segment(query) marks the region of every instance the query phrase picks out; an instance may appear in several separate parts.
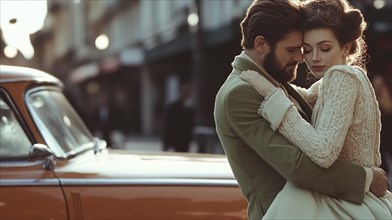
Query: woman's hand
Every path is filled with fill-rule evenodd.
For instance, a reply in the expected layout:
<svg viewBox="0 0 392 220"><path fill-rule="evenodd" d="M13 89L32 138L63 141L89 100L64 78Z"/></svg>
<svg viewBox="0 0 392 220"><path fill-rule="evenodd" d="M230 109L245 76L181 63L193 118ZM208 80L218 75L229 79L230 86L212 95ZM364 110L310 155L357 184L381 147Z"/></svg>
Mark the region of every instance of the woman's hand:
<svg viewBox="0 0 392 220"><path fill-rule="evenodd" d="M248 71L244 71L240 74L240 78L245 81L249 82L256 90L258 93L264 97L268 96L267 95L277 89L276 88L270 81L269 81L263 76L257 72L252 70L246 70Z"/></svg>

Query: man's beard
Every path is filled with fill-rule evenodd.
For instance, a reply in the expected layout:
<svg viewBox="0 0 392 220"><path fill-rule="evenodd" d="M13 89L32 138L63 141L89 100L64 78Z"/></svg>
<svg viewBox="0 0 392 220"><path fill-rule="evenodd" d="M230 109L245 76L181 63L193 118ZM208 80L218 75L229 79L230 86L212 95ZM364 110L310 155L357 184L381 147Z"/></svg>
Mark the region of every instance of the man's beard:
<svg viewBox="0 0 392 220"><path fill-rule="evenodd" d="M282 67L279 63L275 55L275 50L272 50L271 52L266 55L264 60L262 64L265 69L269 75L279 82L282 83L287 82L291 82L295 80L297 72L297 66L298 62L293 62L286 65Z"/></svg>

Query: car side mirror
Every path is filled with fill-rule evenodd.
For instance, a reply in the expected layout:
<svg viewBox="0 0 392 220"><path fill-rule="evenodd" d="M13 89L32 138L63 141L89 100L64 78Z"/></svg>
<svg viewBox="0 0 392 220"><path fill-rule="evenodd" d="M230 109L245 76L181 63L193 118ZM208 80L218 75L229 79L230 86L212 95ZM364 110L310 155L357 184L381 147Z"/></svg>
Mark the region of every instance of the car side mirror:
<svg viewBox="0 0 392 220"><path fill-rule="evenodd" d="M31 149L29 154L29 158L35 160L40 160L45 159L48 157L53 155L53 151L45 145L43 144L34 144Z"/></svg>
<svg viewBox="0 0 392 220"><path fill-rule="evenodd" d="M34 144L31 149L30 153L29 154L29 158L33 160L46 160L44 165L43 166L44 169L48 170L52 170L55 168L55 164L54 155L53 151L45 145L43 144Z"/></svg>

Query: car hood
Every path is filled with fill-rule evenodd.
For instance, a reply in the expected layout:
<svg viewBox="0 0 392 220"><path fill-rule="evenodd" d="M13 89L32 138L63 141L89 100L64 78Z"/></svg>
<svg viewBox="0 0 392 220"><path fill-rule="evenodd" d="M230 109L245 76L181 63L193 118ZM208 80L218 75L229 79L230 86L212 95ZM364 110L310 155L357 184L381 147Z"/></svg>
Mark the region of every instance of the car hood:
<svg viewBox="0 0 392 220"><path fill-rule="evenodd" d="M54 171L58 177L63 179L74 178L112 179L136 179L140 178L149 179L155 178L166 179L226 179L234 180L234 178L226 157L223 155L197 154L185 153L139 152L124 150L106 150L98 155L90 151L69 160L57 161L56 167Z"/></svg>

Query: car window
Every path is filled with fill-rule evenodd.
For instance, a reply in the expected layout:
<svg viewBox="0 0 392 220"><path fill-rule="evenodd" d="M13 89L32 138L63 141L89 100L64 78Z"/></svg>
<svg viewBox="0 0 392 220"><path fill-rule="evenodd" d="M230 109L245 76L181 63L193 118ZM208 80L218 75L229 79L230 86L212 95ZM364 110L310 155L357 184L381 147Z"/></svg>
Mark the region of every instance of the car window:
<svg viewBox="0 0 392 220"><path fill-rule="evenodd" d="M70 154L74 154L87 148L91 148L94 144L94 140L91 134L81 119L62 93L56 90L37 90L27 95L28 106L32 113L32 115L46 143L54 152L57 156L64 157Z"/></svg>
<svg viewBox="0 0 392 220"><path fill-rule="evenodd" d="M24 158L28 156L32 144L30 141L16 117L15 113L13 111L10 107L1 96L0 98L0 159Z"/></svg>

